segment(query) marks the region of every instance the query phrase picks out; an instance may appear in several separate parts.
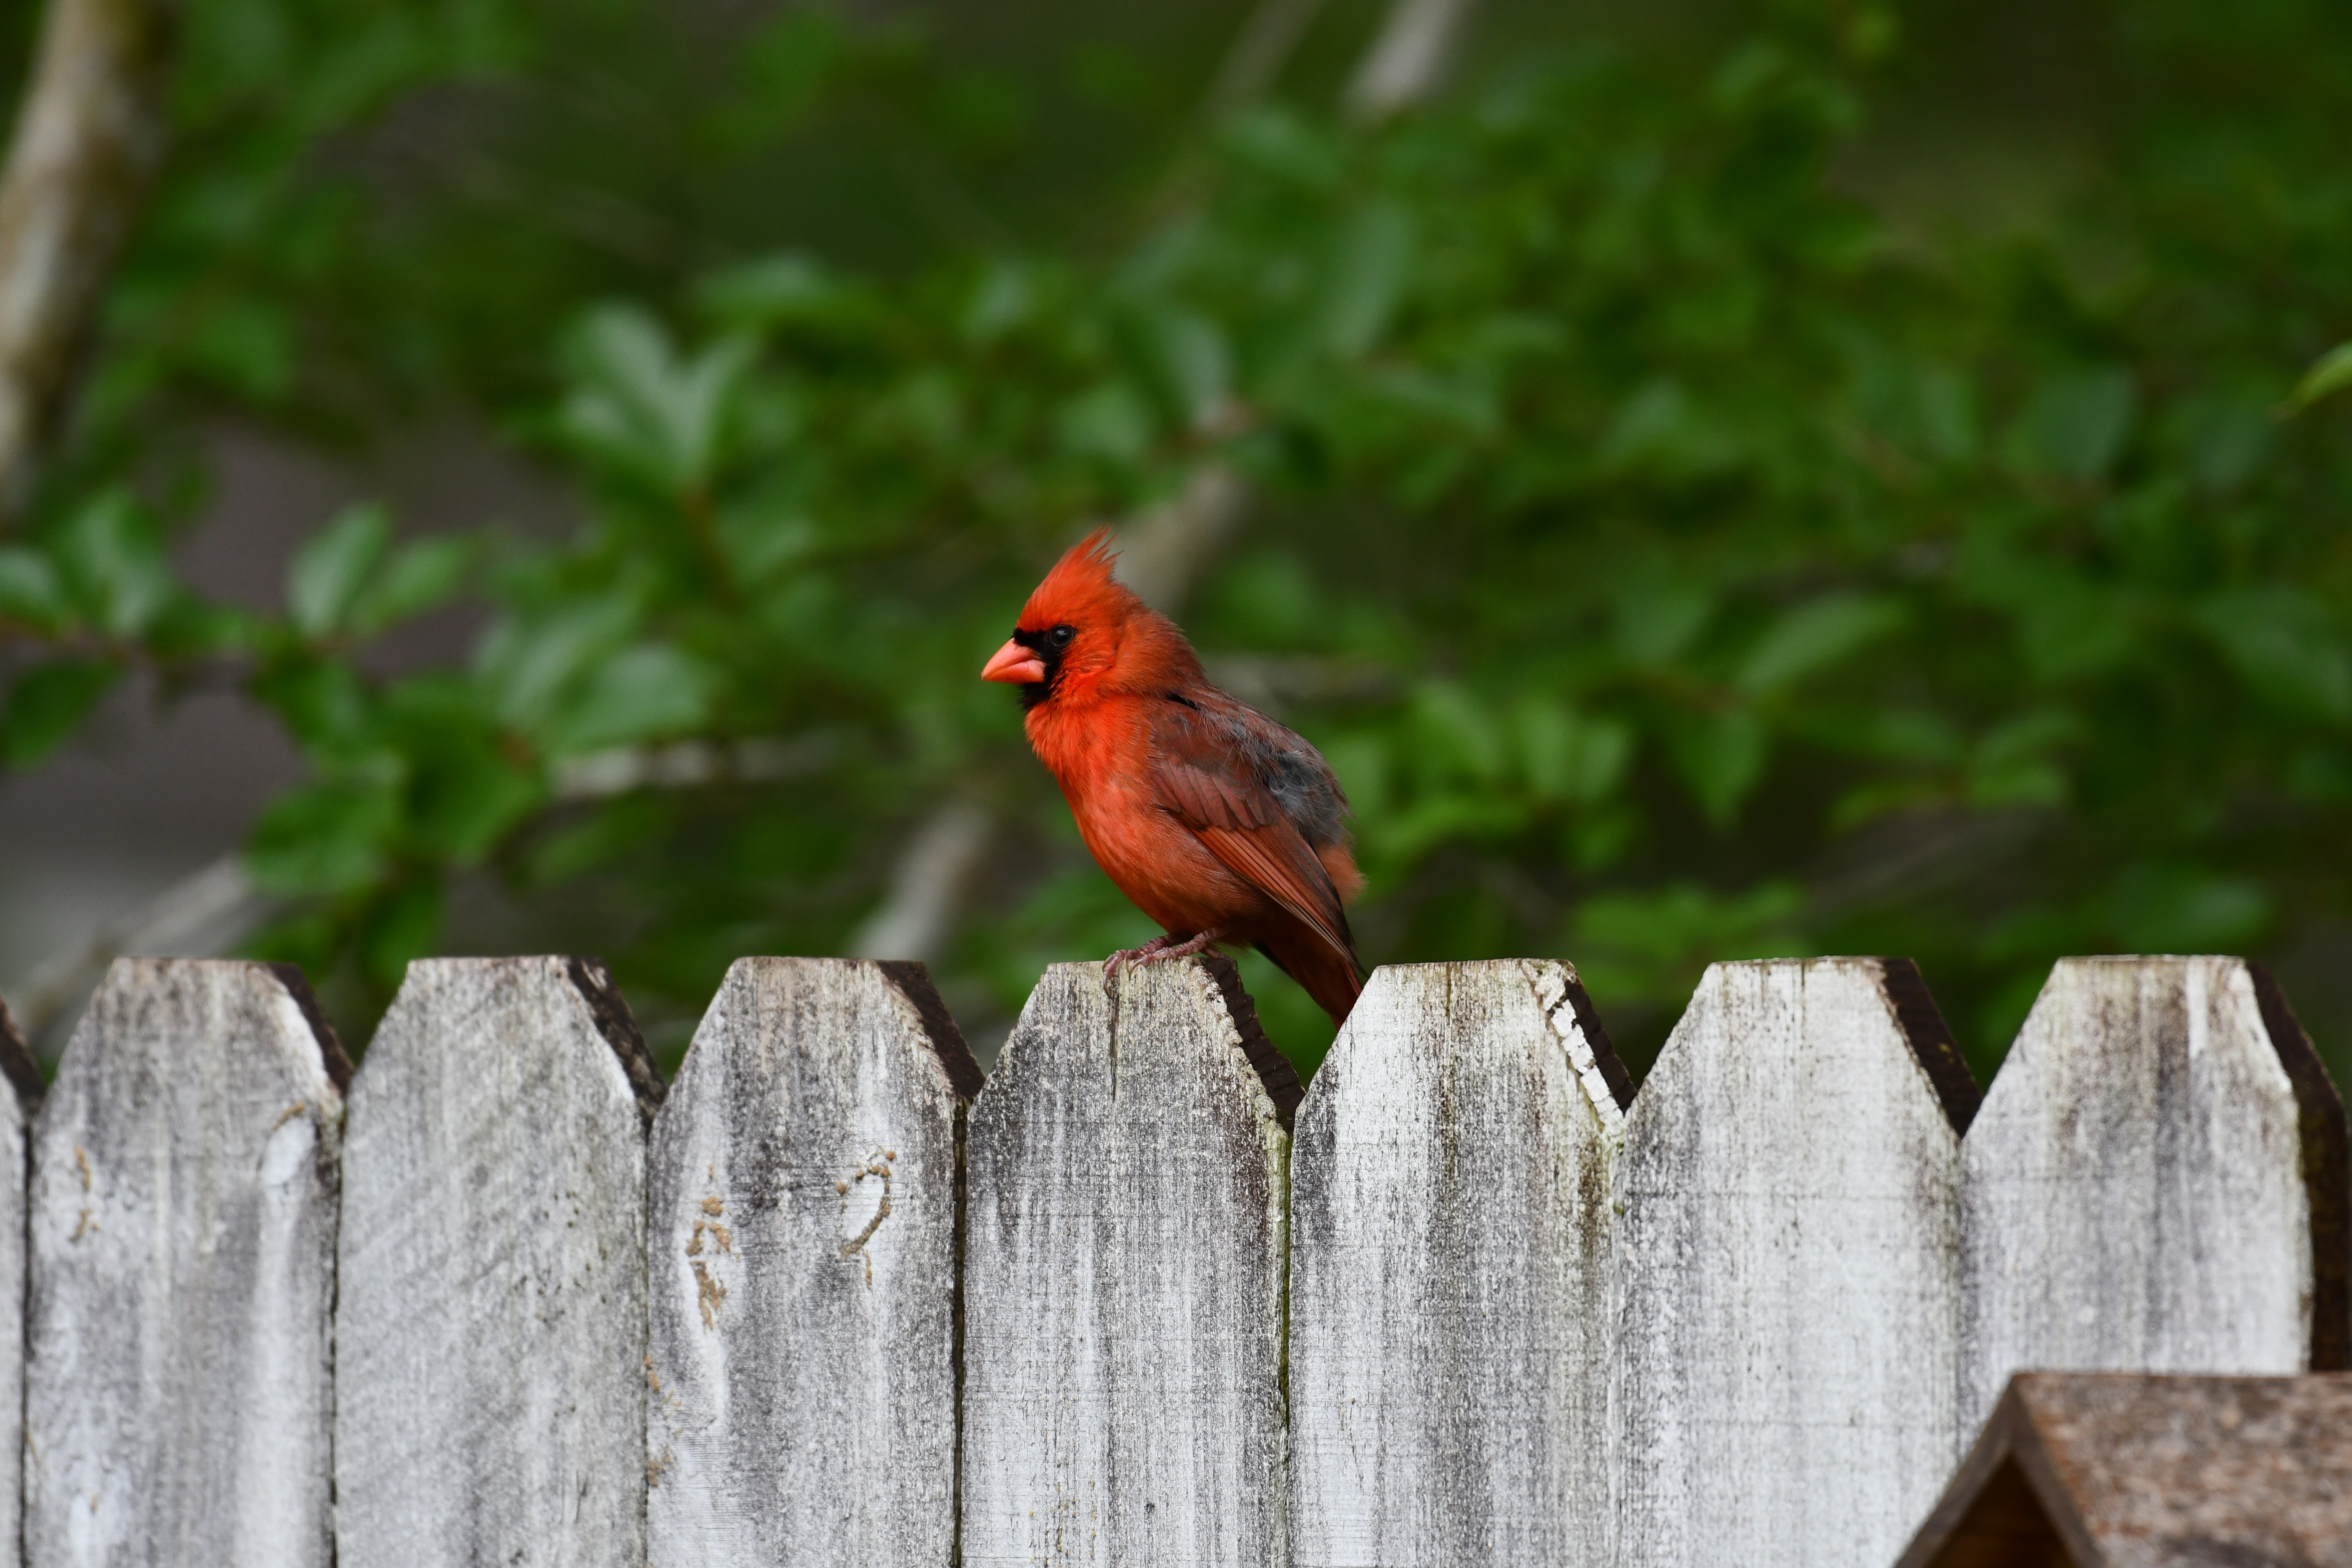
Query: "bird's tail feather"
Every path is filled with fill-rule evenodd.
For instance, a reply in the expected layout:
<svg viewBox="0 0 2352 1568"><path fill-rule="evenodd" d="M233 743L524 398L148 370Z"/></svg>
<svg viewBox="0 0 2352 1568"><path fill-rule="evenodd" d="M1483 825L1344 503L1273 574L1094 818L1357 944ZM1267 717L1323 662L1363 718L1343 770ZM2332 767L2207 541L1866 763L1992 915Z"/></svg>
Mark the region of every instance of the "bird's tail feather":
<svg viewBox="0 0 2352 1568"><path fill-rule="evenodd" d="M1336 1026L1344 1024L1361 990L1361 977L1353 955L1335 949L1319 936L1301 927L1298 931L1255 944L1260 952L1297 983L1326 1011Z"/></svg>

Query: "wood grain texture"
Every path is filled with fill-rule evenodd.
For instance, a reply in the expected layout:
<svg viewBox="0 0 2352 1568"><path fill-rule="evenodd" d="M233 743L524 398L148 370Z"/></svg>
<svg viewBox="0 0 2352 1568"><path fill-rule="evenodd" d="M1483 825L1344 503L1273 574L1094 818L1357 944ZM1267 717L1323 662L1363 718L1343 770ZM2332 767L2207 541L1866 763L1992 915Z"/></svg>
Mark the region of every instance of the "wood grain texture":
<svg viewBox="0 0 2352 1568"><path fill-rule="evenodd" d="M2315 1339L2342 1344L2343 1111L2283 1003L2273 1010L2281 1034L2267 1024L2259 977L2241 959L2173 957L2068 959L2057 964L1987 1096L1964 1147L1963 1390L1957 1441L1973 1439L2013 1371L2021 1369L2275 1373L2306 1369ZM2332 1289L2320 1291L2314 1232L2327 1232Z"/></svg>
<svg viewBox="0 0 2352 1568"><path fill-rule="evenodd" d="M656 1568L830 1568L864 1563L947 1568L955 1540L956 1314L963 1118L982 1075L919 965L836 959L740 959L730 971L655 1121L649 1165L651 1350L648 1418L650 1552Z"/></svg>
<svg viewBox="0 0 2352 1568"><path fill-rule="evenodd" d="M964 1565L1105 1563L1132 1568L1281 1563L1283 1554L1284 1429L1280 1384L1287 1141L1279 1107L1297 1090L1265 1046L1228 962L1220 958L1161 963L1126 972L1109 1000L1097 964L1057 964L1039 982L972 1111L969 1142L961 1560Z"/></svg>
<svg viewBox="0 0 2352 1568"><path fill-rule="evenodd" d="M646 1552L646 1131L659 1089L625 1008L599 964L576 959L434 960L413 963L353 1082L345 1164L336 1442L341 1568L407 1568L414 1563L581 1567L642 1564Z"/></svg>
<svg viewBox="0 0 2352 1568"><path fill-rule="evenodd" d="M0 999L0 1454L24 1454L25 1362L31 1133L45 1090L38 1066L4 997ZM23 1468L21 1464L0 1472L0 1560L16 1562L6 1544L21 1542L23 1534Z"/></svg>
<svg viewBox="0 0 2352 1568"><path fill-rule="evenodd" d="M69 1041L34 1131L26 1416L26 1560L29 1564L226 1564L294 1568L333 1562L331 1516L337 1159L348 1070L298 973L248 962L119 959Z"/></svg>
<svg viewBox="0 0 2352 1568"><path fill-rule="evenodd" d="M1907 962L1831 958L1712 965L1643 1087L1626 1124L1619 1251L1621 1563L1874 1568L1893 1560L1935 1502L1955 1462L1958 1133L1971 1095Z"/></svg>
<svg viewBox="0 0 2352 1568"><path fill-rule="evenodd" d="M1371 979L1307 1093L1293 1150L1291 1355L1291 1562L1294 1565L1605 1564L1612 1551L1608 1395L1613 1364L1612 1179L1631 1087L1570 969L1552 962L1499 961L1381 968Z"/></svg>

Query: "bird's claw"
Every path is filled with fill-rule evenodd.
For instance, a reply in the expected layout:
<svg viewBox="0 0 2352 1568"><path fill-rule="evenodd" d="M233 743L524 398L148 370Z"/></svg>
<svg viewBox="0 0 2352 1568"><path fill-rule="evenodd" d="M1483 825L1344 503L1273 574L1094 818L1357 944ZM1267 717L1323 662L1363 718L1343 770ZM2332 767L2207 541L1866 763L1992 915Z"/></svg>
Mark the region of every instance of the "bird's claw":
<svg viewBox="0 0 2352 1568"><path fill-rule="evenodd" d="M1171 934L1162 934L1134 949L1116 951L1108 957L1103 967L1103 985L1107 994L1111 994L1117 976L1128 965L1143 965L1167 959L1181 958L1199 953L1213 946L1220 938L1220 931L1213 929L1181 939Z"/></svg>
<svg viewBox="0 0 2352 1568"><path fill-rule="evenodd" d="M1107 959L1103 966L1103 986L1107 994L1111 994L1118 975L1127 965L1147 963L1159 954L1169 939L1162 936L1134 949L1114 951Z"/></svg>

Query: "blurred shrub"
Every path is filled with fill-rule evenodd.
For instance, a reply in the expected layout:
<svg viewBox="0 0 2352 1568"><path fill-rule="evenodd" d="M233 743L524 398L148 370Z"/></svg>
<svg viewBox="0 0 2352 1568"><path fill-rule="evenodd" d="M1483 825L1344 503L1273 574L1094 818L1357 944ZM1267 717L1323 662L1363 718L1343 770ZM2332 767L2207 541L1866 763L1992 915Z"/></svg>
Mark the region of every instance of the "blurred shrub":
<svg viewBox="0 0 2352 1568"><path fill-rule="evenodd" d="M1998 1057L2053 956L2110 949L2263 948L2351 916L2352 448L2336 404L2286 420L2273 406L2352 320L2352 186L2297 91L2213 86L2208 25L2177 5L2147 8L2123 55L2151 105L2124 118L2114 171L2080 211L2023 238L1897 234L1825 176L1867 123L1850 39L1786 25L1734 40L1695 87L1604 58L1524 67L1382 131L1272 106L1214 126L1179 200L1148 205L1119 247L979 246L909 272L859 270L799 249L614 279L552 262L477 290L398 272L479 256L388 228L384 196L314 150L395 89L529 59L490 8L442 26L418 8L323 9L312 47L343 72L290 98L245 56L212 61L194 139L122 285L92 412L35 526L0 553L0 616L14 639L0 759L26 767L57 746L124 665L227 671L282 720L313 769L255 828L254 871L297 905L264 944L382 999L407 958L435 949L453 877L493 877L560 942L600 947L673 1045L735 953L834 950L877 900L894 847L944 791L981 797L1013 826L947 977L965 1010L1013 1009L1045 959L1100 952L1147 929L1085 859L1002 691L972 679L1038 571L1086 521L1164 500L1209 461L1247 476L1258 514L1186 617L1213 665L1324 745L1354 797L1370 890L1359 923L1370 961L1558 951L1583 962L1603 1009L1652 1046L1705 960L1779 951L1916 952L1981 1067ZM461 386L579 489L585 516L570 538L398 541L380 511L332 519L293 562L280 615L202 605L172 580L154 513L121 481L157 471L142 416L229 400L289 420L358 405L310 378L356 363L386 388ZM719 157L883 82L923 136L988 142L1019 116L902 38L862 39L795 13L704 117ZM717 769L595 799L557 786L621 749L783 741L799 771ZM491 615L471 663L383 679L358 658L366 638L462 589ZM2231 44L2301 91L2352 54L2323 7L2278 5L2269 30ZM500 304L562 327L539 382L466 335ZM1329 1032L1286 984L1254 971L1276 1039L1311 1060ZM340 352L316 335L370 331L369 309L415 330ZM2305 402L2347 379L2330 361ZM240 0L253 19L308 14Z"/></svg>

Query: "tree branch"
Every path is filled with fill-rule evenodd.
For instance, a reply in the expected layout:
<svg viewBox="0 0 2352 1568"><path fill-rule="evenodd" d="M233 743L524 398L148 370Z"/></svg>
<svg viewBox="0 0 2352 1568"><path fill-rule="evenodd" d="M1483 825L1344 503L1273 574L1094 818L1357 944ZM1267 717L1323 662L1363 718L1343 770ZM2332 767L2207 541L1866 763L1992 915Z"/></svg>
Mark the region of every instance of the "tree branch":
<svg viewBox="0 0 2352 1568"><path fill-rule="evenodd" d="M807 775L823 768L840 750L836 735L821 731L793 738L751 738L722 743L690 740L659 747L621 747L558 760L552 766L551 795L562 803L603 799L645 788L685 789L722 783L765 784Z"/></svg>
<svg viewBox="0 0 2352 1568"><path fill-rule="evenodd" d="M934 811L906 846L895 868L888 896L850 941L848 952L853 957L935 962L946 946L970 877L986 855L994 837L995 819L984 807L968 800L950 800Z"/></svg>
<svg viewBox="0 0 2352 1568"><path fill-rule="evenodd" d="M1213 121L1255 102L1269 91L1322 5L1322 0L1259 0L1222 62L1203 105L1206 116Z"/></svg>
<svg viewBox="0 0 2352 1568"><path fill-rule="evenodd" d="M1181 607L1198 576L1242 521L1249 498L1246 483L1223 463L1211 462L1194 470L1179 494L1133 516L1124 527L1117 565L1117 576L1150 606L1172 616Z"/></svg>
<svg viewBox="0 0 2352 1568"><path fill-rule="evenodd" d="M41 447L56 426L109 274L161 161L166 129L164 100L176 23L173 0L53 0L0 184L0 521L22 510Z"/></svg>
<svg viewBox="0 0 2352 1568"><path fill-rule="evenodd" d="M1367 121L1381 121L1428 98L1440 83L1452 49L1475 0L1394 0L1381 33L1361 63L1347 94L1348 107L1358 119Z"/></svg>

